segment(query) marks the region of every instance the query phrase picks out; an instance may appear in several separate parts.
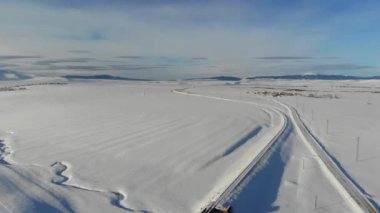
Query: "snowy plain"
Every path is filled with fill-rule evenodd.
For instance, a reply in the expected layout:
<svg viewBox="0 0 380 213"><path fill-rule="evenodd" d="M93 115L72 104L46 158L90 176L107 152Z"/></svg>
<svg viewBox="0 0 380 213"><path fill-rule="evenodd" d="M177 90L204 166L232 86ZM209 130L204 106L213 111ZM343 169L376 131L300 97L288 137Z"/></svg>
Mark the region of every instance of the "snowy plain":
<svg viewBox="0 0 380 213"><path fill-rule="evenodd" d="M125 212L131 211L154 212L199 212L220 194L281 128L282 122L276 111L287 111L278 101L296 107L304 121L361 187L377 202L380 189L378 184L380 159L377 155L380 149L377 143L380 115L378 111L380 81L280 81L258 80L233 84L210 81L167 82L89 81L73 81L53 80L64 84L40 84L53 81L32 79L21 82L0 82L2 87L23 84L28 85L22 90L0 92L0 153L1 158L0 173L0 211L7 212ZM291 125L285 131L279 142L252 173L247 181L228 198L236 212L266 212L270 211L287 212L357 212L351 198L342 193L320 164L313 153ZM263 91L291 91L299 94L295 96L274 97L262 94ZM359 161L355 160L356 136L361 138ZM175 89L185 89L190 93L204 96L196 96L174 93ZM325 98L305 97L310 94L317 94ZM340 98L327 98L323 94L336 95ZM329 130L325 131L327 118L329 122ZM29 86L37 81L40 85Z"/></svg>

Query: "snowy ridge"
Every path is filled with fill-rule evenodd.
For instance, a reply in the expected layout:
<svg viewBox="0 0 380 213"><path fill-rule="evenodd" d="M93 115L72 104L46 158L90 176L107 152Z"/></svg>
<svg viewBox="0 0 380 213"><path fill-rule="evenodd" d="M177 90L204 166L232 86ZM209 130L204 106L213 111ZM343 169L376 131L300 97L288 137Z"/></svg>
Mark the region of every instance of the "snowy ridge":
<svg viewBox="0 0 380 213"><path fill-rule="evenodd" d="M256 79L276 79L295 80L373 80L380 79L380 76L372 76L368 77L364 76L359 76L339 75L325 75L313 73L303 73L305 74L293 75L271 76L264 76L248 77L247 79L255 80Z"/></svg>

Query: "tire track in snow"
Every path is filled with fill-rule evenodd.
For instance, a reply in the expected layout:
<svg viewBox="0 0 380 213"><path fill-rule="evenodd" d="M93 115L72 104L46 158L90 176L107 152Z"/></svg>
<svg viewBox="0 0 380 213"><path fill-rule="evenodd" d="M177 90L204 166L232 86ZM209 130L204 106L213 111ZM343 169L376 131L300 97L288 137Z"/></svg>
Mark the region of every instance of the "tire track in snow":
<svg viewBox="0 0 380 213"><path fill-rule="evenodd" d="M160 135L163 131L172 131L178 127L178 123L180 123L180 118L175 120L167 121L163 123L156 124L152 124L152 126L148 128L140 128L136 130L131 132L127 132L121 135L118 135L111 138L107 138L107 144L102 140L96 143L93 143L89 150L104 152L111 150L118 150L123 149L123 146L128 145L128 149L131 150L139 147L145 142L144 137L151 137ZM124 142L128 141L128 143Z"/></svg>
<svg viewBox="0 0 380 213"><path fill-rule="evenodd" d="M111 197L110 203L114 206L128 211L133 212L134 210L127 207L123 204L122 203L125 199L126 201L126 196L123 192L119 191L109 191L101 189L96 189L78 185L66 183L70 180L70 176L63 174L69 170L69 165L63 162L57 161L58 162L54 162L51 166L54 170L56 175L51 181L53 183L57 185L71 187L76 189L95 192L104 194Z"/></svg>

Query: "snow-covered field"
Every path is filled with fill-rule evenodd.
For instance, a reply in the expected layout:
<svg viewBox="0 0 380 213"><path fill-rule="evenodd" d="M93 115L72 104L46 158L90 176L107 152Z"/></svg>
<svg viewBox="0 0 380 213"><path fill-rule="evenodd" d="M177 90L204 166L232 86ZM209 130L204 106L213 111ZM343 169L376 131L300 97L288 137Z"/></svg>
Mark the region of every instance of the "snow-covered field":
<svg viewBox="0 0 380 213"><path fill-rule="evenodd" d="M378 171L380 167L380 146L378 142L380 126L380 114L379 110L380 102L380 81L373 80L359 81L312 81L302 80L296 81L274 80L259 80L239 85L231 86L229 95L246 99L251 99L258 96L262 97L266 100L275 100L297 108L301 118L312 132L326 148L329 153L336 159L346 173L363 193L375 202L374 206L378 209L380 191L379 184L380 175ZM336 212L333 208L342 204L346 203L347 198L343 198L339 201L326 197L329 193L321 193L313 190L312 194L319 197L318 202L322 203L323 211ZM306 151L302 151L302 171L296 172L300 175L313 166L312 162L315 156L308 156ZM310 190L310 185L316 185L323 188L323 184L298 184L298 192L303 187L307 188L304 192ZM293 96L286 95L277 97L271 95L280 92L297 94ZM297 144L295 151L289 159L296 159L300 148ZM276 198L277 202L285 198L279 193ZM287 163L286 168L293 168L292 163ZM320 179L314 176L311 181L316 182ZM288 179L285 171L283 178ZM304 204L306 197L302 197ZM302 210L298 212L306 212Z"/></svg>
<svg viewBox="0 0 380 213"><path fill-rule="evenodd" d="M48 84L51 80L34 80L0 83L1 88L24 84L23 89L0 91L0 212L126 212L130 211L161 212L199 212L222 193L278 134L276 142L254 167L245 181L227 195L224 202L231 204L235 212L356 212L360 210L353 200L326 168L292 119L285 104L296 108L307 126L336 158L351 178L378 203L380 191L379 153L380 147L377 143L380 115L378 109L380 99L380 81L341 82L333 81L278 81L262 80L233 85L222 82L139 82L117 81L83 81ZM297 96L272 97L261 92L278 91L297 92ZM355 159L357 136L360 136L359 160ZM326 133L326 120L329 120L329 127ZM322 98L305 97L311 94Z"/></svg>
<svg viewBox="0 0 380 213"><path fill-rule="evenodd" d="M4 159L12 165L0 168L8 175L2 177L1 196L4 207L13 211L21 211L41 204L46 198L57 202L48 202L51 207L66 211L75 210L82 211L93 204L97 205L100 198L94 199L90 198L91 194L95 196L112 197L112 193L121 193L124 198L119 202L123 208L160 212L184 212L199 211L205 200L228 182L229 177L238 174L240 165L250 160L250 154L266 140L260 140L273 134L278 124L279 120L258 107L183 96L170 91L179 85L97 82L95 83L71 83L67 85L53 85L31 86L25 90L0 93L1 117L0 126L3 145L11 154ZM11 190L20 183L16 180L21 177L30 183L42 181L38 194L48 193L37 198L26 189ZM72 186L66 189L71 192L60 193L62 188L49 183L53 181ZM110 204L98 208L99 212L120 210ZM83 193L87 193L88 203L80 201ZM61 176L56 174L57 170L63 170L58 165L66 167ZM16 174L20 170L27 172L27 176ZM64 182L59 180L62 175L69 179ZM58 189L54 196L47 191ZM65 198L65 203L59 202ZM99 191L105 193L93 193Z"/></svg>
<svg viewBox="0 0 380 213"><path fill-rule="evenodd" d="M318 137L326 147L337 159L350 176L359 184L368 195L378 203L380 203L380 140L380 81L356 81L330 82L313 82L310 87L320 90L325 91L320 93L331 94L336 94L339 98L335 99L323 98L308 98L304 97L298 98L290 97L282 98L283 101L292 105L297 108L305 122Z"/></svg>

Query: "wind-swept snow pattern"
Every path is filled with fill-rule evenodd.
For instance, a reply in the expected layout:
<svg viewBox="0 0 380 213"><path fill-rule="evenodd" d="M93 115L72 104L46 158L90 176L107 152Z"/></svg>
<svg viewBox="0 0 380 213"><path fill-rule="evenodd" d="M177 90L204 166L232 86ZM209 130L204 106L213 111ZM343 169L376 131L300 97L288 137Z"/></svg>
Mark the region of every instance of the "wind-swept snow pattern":
<svg viewBox="0 0 380 213"><path fill-rule="evenodd" d="M90 83L74 82L64 86L48 85L35 86L22 91L0 93L2 118L0 122L0 129L11 129L15 131L12 142L13 158L15 170L37 170L46 186L61 193L71 210L77 212L91 205L95 206L93 212L118 211L175 212L199 212L217 192L222 190L252 159L252 153L259 152L280 125L281 119L258 106L194 97L188 97L170 92L179 86L176 84L165 83L125 82L99 82ZM83 199L93 199L84 205ZM34 180L33 175L29 182Z"/></svg>

